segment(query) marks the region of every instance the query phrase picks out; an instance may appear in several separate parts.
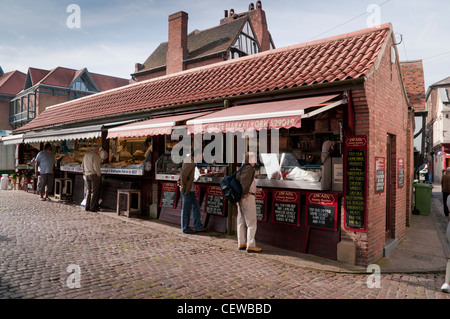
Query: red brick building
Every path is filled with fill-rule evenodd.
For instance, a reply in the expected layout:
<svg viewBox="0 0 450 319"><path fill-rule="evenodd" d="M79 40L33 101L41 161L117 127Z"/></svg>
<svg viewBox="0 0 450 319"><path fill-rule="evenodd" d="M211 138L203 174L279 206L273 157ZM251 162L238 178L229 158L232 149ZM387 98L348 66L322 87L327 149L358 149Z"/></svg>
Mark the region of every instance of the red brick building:
<svg viewBox="0 0 450 319"><path fill-rule="evenodd" d="M140 81L195 68L210 64L253 54L275 48L272 38L268 29L265 12L262 8L262 2L257 0L256 7L253 3L249 5L249 11L237 14L233 9L225 11L225 15L218 26L201 31L195 30L188 34L188 14L184 12L179 12L169 16L168 37L168 42L161 43L143 64L136 63L135 73L131 74L135 81Z"/></svg>
<svg viewBox="0 0 450 319"><path fill-rule="evenodd" d="M29 122L42 112L49 106L96 93L108 90L129 84L129 80L115 77L92 73L85 68L80 70L76 70L62 67L57 67L51 70L45 70L30 67L25 78L20 83L21 88L10 101L9 108L9 125L15 129Z"/></svg>
<svg viewBox="0 0 450 319"><path fill-rule="evenodd" d="M241 123L244 112L246 124L255 120L267 126L252 129L261 134L261 130L273 128L271 123L280 123L280 145L288 150L302 153L305 147L308 151L302 161L312 159L328 139L335 141L337 162L329 172L324 164L312 165L321 169L322 179L311 184L286 179L285 175L276 181L264 176L257 184L266 194L266 217L258 222L257 241L292 250L361 265L373 263L389 253L404 236L411 212L411 188L413 176L412 157L412 125L414 117L402 76L393 28L389 23L377 28L366 29L338 36L263 52L170 74L61 104L48 108L28 124L18 129L16 133L33 135L43 130L54 130L56 135L61 128L74 128L122 120L146 120L123 128L121 135L135 137L145 128L146 135L163 120L172 125L189 125L189 116L206 121L217 113L221 122ZM168 145L166 134L155 131L151 135L153 148L151 169L138 176L103 176L107 185L124 184L127 180L142 191L143 207L157 207L159 217L169 213L179 218L180 202L168 211L160 201L164 187L169 183L157 180L158 159L165 154ZM317 221L309 219L313 213L311 198L332 198L332 206L318 202L331 222L318 228ZM212 219L209 227L224 225L227 232L232 230L235 211L220 216L208 213L209 206L203 205L206 215ZM211 185L199 183L199 200L204 201L210 195ZM280 207L292 208L292 218L280 223L279 214ZM115 134L103 133L103 147L107 149ZM281 193L296 201L277 207ZM326 179L333 179L333 185L324 185ZM203 117L197 113L207 111L211 113ZM289 120L283 117L286 111L290 111ZM110 199L117 193L110 189ZM179 55L179 66L183 56Z"/></svg>
<svg viewBox="0 0 450 319"><path fill-rule="evenodd" d="M23 88L26 76L25 74L19 71L13 71L5 73L0 66L0 130L12 130L13 128L9 122L9 109L11 100L15 97L16 94L20 92Z"/></svg>

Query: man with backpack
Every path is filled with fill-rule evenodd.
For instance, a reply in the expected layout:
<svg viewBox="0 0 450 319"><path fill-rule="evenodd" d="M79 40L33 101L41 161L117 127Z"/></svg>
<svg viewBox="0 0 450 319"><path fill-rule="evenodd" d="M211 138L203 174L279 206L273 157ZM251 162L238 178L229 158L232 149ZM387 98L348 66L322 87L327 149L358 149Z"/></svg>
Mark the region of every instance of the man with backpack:
<svg viewBox="0 0 450 319"><path fill-rule="evenodd" d="M256 155L251 152L246 152L245 155L243 167L236 173L236 179L240 182L242 189L242 197L238 204L237 228L238 242L238 250L246 250L250 253L256 253L262 250L260 247L256 247L255 236L257 227L256 204L255 194L256 196L255 171L254 167L256 160Z"/></svg>

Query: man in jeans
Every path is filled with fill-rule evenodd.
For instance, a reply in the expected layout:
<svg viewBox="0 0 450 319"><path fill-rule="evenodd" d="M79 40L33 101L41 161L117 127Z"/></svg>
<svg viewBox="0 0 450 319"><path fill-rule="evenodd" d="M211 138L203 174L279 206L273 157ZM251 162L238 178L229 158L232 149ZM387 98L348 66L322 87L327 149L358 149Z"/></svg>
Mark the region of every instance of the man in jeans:
<svg viewBox="0 0 450 319"><path fill-rule="evenodd" d="M38 153L35 162L35 178L37 178L38 170L40 174L40 178L38 180L37 190L40 196L41 201L49 200L48 194L52 192L53 188L54 176L55 158L52 152L52 147L50 143L48 143L44 146L44 150Z"/></svg>
<svg viewBox="0 0 450 319"><path fill-rule="evenodd" d="M206 231L201 222L201 217L200 206L195 195L195 190L194 179L196 167L196 162L202 161L202 155L200 151L197 151L195 157L195 161L192 156L187 157L183 162L179 180L178 182L183 201L182 205L181 222L182 233L192 233ZM189 228L191 209L192 211L194 231Z"/></svg>
<svg viewBox="0 0 450 319"><path fill-rule="evenodd" d="M98 210L97 206L100 194L101 184L101 173L100 169L101 159L99 155L99 146L95 145L91 147L91 151L84 156L82 164L82 171L86 181L87 185L87 190L85 211L97 212Z"/></svg>

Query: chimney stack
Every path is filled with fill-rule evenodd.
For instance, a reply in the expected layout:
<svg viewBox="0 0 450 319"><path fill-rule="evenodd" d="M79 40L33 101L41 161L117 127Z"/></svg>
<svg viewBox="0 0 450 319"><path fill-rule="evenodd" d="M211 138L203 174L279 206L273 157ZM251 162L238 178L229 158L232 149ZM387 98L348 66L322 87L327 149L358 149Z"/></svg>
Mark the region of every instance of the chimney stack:
<svg viewBox="0 0 450 319"><path fill-rule="evenodd" d="M180 11L180 12L173 14L169 16L169 25L168 48L166 58L166 74L176 73L184 70L184 65L183 61L185 56L188 54L187 41L188 15L186 12Z"/></svg>

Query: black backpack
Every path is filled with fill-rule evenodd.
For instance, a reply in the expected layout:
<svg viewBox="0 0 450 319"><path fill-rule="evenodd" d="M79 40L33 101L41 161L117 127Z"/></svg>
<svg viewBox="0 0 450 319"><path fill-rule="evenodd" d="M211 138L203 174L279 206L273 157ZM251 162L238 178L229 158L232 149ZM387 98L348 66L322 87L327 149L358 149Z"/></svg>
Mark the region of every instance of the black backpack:
<svg viewBox="0 0 450 319"><path fill-rule="evenodd" d="M250 165L246 162L239 170L223 178L220 184L222 192L225 198L232 203L236 203L240 201L242 196L242 187L240 183L236 178L236 174L242 170L246 165Z"/></svg>

